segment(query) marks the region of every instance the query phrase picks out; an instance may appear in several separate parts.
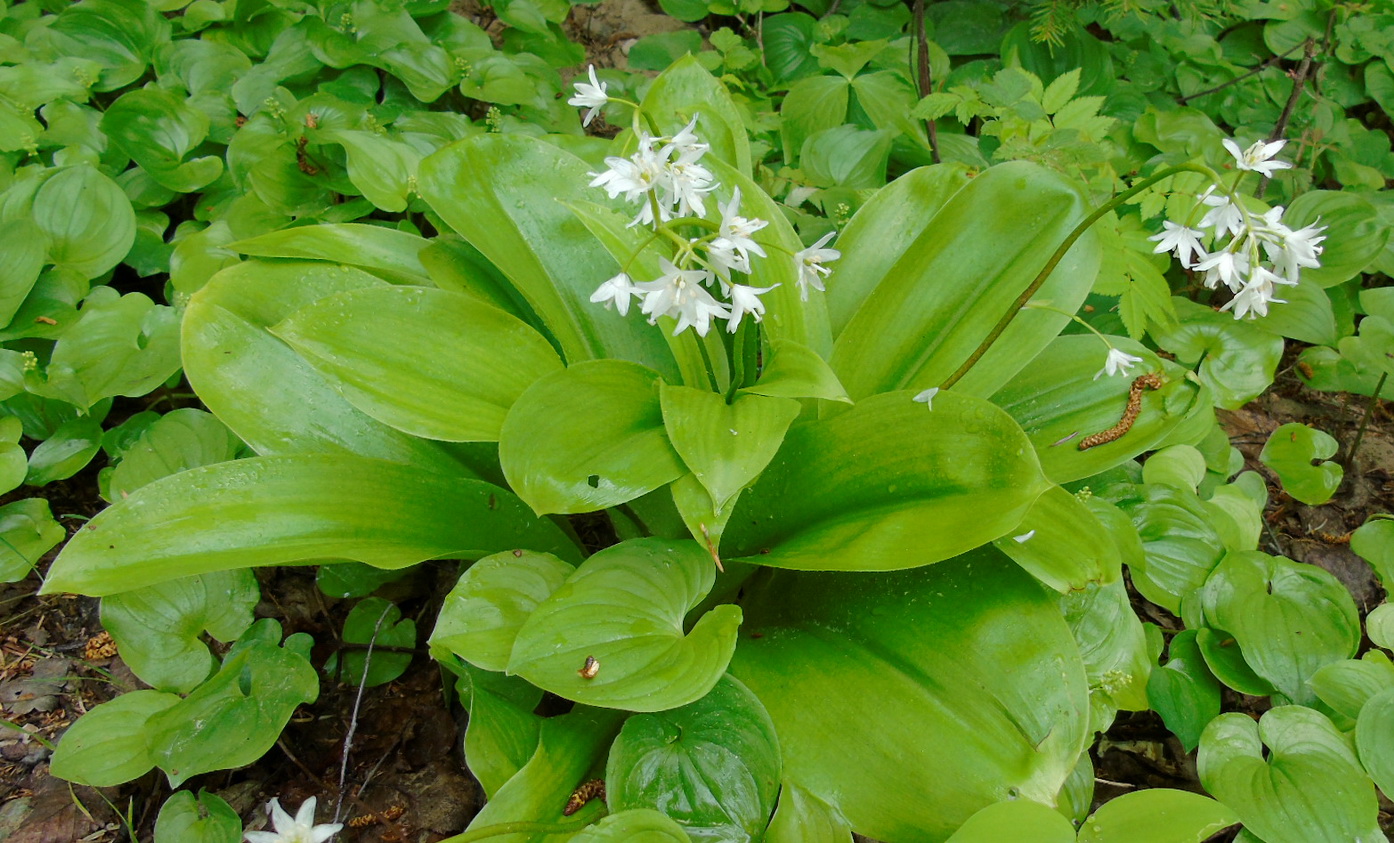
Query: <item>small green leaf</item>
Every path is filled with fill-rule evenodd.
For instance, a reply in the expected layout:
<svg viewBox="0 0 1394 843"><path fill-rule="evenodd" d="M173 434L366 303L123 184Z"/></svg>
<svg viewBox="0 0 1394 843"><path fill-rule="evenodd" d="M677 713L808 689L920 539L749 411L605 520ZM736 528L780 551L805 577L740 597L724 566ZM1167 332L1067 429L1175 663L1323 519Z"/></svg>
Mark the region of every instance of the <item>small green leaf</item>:
<svg viewBox="0 0 1394 843"><path fill-rule="evenodd" d="M49 239L48 261L87 278L94 278L113 268L126 256L135 240L136 230L135 213L128 198L117 183L90 165L83 164L62 169L42 184L33 197L32 220Z"/></svg>
<svg viewBox="0 0 1394 843"><path fill-rule="evenodd" d="M1355 744L1362 764L1380 789L1387 794L1394 790L1394 688L1373 696L1360 710L1355 730Z"/></svg>
<svg viewBox="0 0 1394 843"><path fill-rule="evenodd" d="M355 605L344 622L342 641L347 643L374 647L383 646L410 650L417 645L415 620L402 618L401 610L394 604L382 598L369 597ZM353 650L332 656L325 667L325 672L351 684L372 687L390 682L401 676L410 664L412 656L409 652L389 652L380 650L372 653L370 660L366 651Z"/></svg>
<svg viewBox="0 0 1394 843"><path fill-rule="evenodd" d="M846 843L851 837L851 830L846 820L835 809L794 782L786 780L781 788L778 805L765 835L766 843Z"/></svg>
<svg viewBox="0 0 1394 843"><path fill-rule="evenodd" d="M733 605L720 605L706 614L684 635L684 616L704 598L716 580L711 556L697 544L655 538L633 540L599 551L585 562L534 611L519 631L507 669L544 689L584 704L641 711L659 711L688 703L704 696L723 674L733 651L742 611Z"/></svg>
<svg viewBox="0 0 1394 843"><path fill-rule="evenodd" d="M780 757L774 726L760 701L739 681L725 675L704 698L672 710L629 717L610 751L606 769L607 801L613 811L642 808L662 809L695 837L715 839L758 839L767 825L779 791Z"/></svg>
<svg viewBox="0 0 1394 843"><path fill-rule="evenodd" d="M113 501L122 499L146 484L186 469L230 460L235 456L240 444L227 428L210 413L191 408L180 408L167 414L145 427L138 439L122 451L121 458L108 482L108 496Z"/></svg>
<svg viewBox="0 0 1394 843"><path fill-rule="evenodd" d="M814 398L850 403L845 390L826 361L810 348L792 340L780 339L772 343L768 359L755 385L743 388L738 392L772 397L795 398Z"/></svg>
<svg viewBox="0 0 1394 843"><path fill-rule="evenodd" d="M30 453L28 472L24 482L28 485L42 486L55 481L69 478L85 467L100 450L102 435L100 420L91 416L80 416L64 423Z"/></svg>
<svg viewBox="0 0 1394 843"><path fill-rule="evenodd" d="M1394 587L1394 519L1386 518L1372 518L1352 533L1350 544L1352 551L1369 563L1379 577L1381 584L1387 588Z"/></svg>
<svg viewBox="0 0 1394 843"><path fill-rule="evenodd" d="M1143 467L1143 483L1164 485L1187 491L1194 492L1205 477L1206 467L1204 458L1198 449L1190 445L1173 445L1162 449L1149 456Z"/></svg>
<svg viewBox="0 0 1394 843"><path fill-rule="evenodd" d="M656 33L642 37L635 42L629 53L629 67L634 70L660 71L667 68L680 58L700 52L702 43L700 34L694 30L684 29L676 31Z"/></svg>
<svg viewBox="0 0 1394 843"><path fill-rule="evenodd" d="M1202 843L1220 831L1239 822L1239 816L1224 805L1200 794L1163 788L1154 788L1125 794L1106 803L1081 825L1078 843Z"/></svg>
<svg viewBox="0 0 1394 843"><path fill-rule="evenodd" d="M1327 665L1316 672L1310 680L1310 684L1320 700L1332 710L1340 721L1353 724L1365 704L1372 698L1388 690L1394 690L1394 667L1388 655L1377 649L1370 649L1358 660L1347 660Z"/></svg>
<svg viewBox="0 0 1394 843"><path fill-rule="evenodd" d="M201 789L197 797L189 791L177 791L162 805L155 824L154 843L239 843L242 838L242 824L238 815L227 802L215 794Z"/></svg>
<svg viewBox="0 0 1394 843"><path fill-rule="evenodd" d="M612 814L589 826L571 839L571 843L690 843L691 839L684 828L666 815L658 811L650 809L631 809Z"/></svg>
<svg viewBox="0 0 1394 843"><path fill-rule="evenodd" d="M25 577L41 557L66 537L66 530L52 518L48 501L42 498L31 498L11 502L0 507L0 582L15 582Z"/></svg>
<svg viewBox="0 0 1394 843"><path fill-rule="evenodd" d="M1394 650L1394 604L1386 603L1376 607L1366 616L1366 634L1376 646Z"/></svg>
<svg viewBox="0 0 1394 843"><path fill-rule="evenodd" d="M533 713L544 693L520 678L479 669L467 664L452 665L452 659L441 659L442 664L460 676L457 686L462 702L468 709L468 718L464 740L465 759L470 771L480 782L491 801L502 786L525 766L537 748L544 719Z"/></svg>
<svg viewBox="0 0 1394 843"><path fill-rule="evenodd" d="M384 570L356 562L341 562L320 565L316 572L316 586L327 596L343 599L368 596L385 584L395 581L411 573L410 569L400 570Z"/></svg>
<svg viewBox="0 0 1394 843"><path fill-rule="evenodd" d="M1207 666L1196 641L1197 631L1186 630L1173 637L1169 646L1168 661L1151 671L1147 686L1148 698L1152 708L1161 716L1168 729L1177 736L1188 753L1198 745L1203 729L1221 710L1221 687Z"/></svg>
<svg viewBox="0 0 1394 843"><path fill-rule="evenodd" d="M1142 564L1130 564L1134 585L1148 599L1175 613L1180 613L1182 600L1204 584L1206 578L1223 557L1225 550L1219 535L1212 524L1213 514L1194 493L1165 486L1120 484L1098 491L1103 498L1115 504L1130 518L1142 542L1145 555Z"/></svg>
<svg viewBox="0 0 1394 843"><path fill-rule="evenodd" d="M464 572L445 599L430 639L432 650L442 649L486 670L505 671L519 630L537 607L562 585L575 570L574 566L549 554L519 550L495 554L481 559Z"/></svg>
<svg viewBox="0 0 1394 843"><path fill-rule="evenodd" d="M1091 686L1091 705L1109 723L1118 709L1140 711L1150 708L1146 690L1152 668L1146 646L1144 629L1133 610L1122 578L1105 585L1091 584L1081 590L1068 593L1061 600L1062 609L1080 650ZM1105 732L1108 724L1096 724Z"/></svg>
<svg viewBox="0 0 1394 843"><path fill-rule="evenodd" d="M52 759L50 773L56 777L96 787L116 786L142 776L156 764L148 737L150 718L182 701L177 695L153 690L139 690L124 694L91 710L79 719L64 735Z"/></svg>
<svg viewBox="0 0 1394 843"><path fill-rule="evenodd" d="M1010 839L1028 839L1036 843L1074 843L1074 826L1057 811L1038 802L1027 800L1015 800L994 803L980 810L949 837L945 843L996 843Z"/></svg>
<svg viewBox="0 0 1394 843"><path fill-rule="evenodd" d="M1344 476L1344 470L1338 463L1323 460L1335 455L1339 443L1325 432L1294 422L1282 425L1273 431L1260 454L1260 461L1274 470L1282 482L1284 490L1301 502L1314 506L1327 502L1337 490Z"/></svg>
<svg viewBox="0 0 1394 843"><path fill-rule="evenodd" d="M215 181L223 172L222 158L212 155L185 161L186 156L202 144L209 131L208 117L171 93L155 87L130 90L109 106L102 119L102 129L113 143L149 173L156 182L179 193L192 193Z"/></svg>

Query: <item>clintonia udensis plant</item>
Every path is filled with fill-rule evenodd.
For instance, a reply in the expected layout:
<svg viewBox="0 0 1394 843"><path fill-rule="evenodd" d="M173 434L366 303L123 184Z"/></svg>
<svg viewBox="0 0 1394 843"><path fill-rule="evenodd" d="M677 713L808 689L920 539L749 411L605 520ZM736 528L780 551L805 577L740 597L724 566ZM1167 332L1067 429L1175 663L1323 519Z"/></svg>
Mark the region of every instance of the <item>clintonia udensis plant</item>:
<svg viewBox="0 0 1394 843"><path fill-rule="evenodd" d="M1244 296L1234 315L1259 316L1269 287L1315 261L1321 239L1311 228L1290 232L1198 162L1166 169L1095 210L1072 181L1032 163L917 168L870 196L842 230L798 232L754 176L746 132L724 87L688 57L656 78L640 103L611 100L593 71L571 103L633 120L609 146L485 132L425 159L414 182L440 235L429 239L376 227L351 230L369 248L336 262L301 260L345 227L292 228L234 246L253 258L221 272L191 298L183 326L185 371L202 401L259 455L195 468L146 485L92 521L55 562L44 589L126 599L256 566L350 560L391 571L433 560L466 560L430 635L431 652L454 676L470 715L464 756L490 800L460 841L507 833L514 839L626 840L643 831L678 839L846 840L851 829L883 841L944 840L977 812L1016 803L1083 820L1093 782L1087 747L1120 709L1144 709L1156 653L1128 604L1123 566L1148 598L1178 612L1227 549L1185 566L1152 553L1154 506L1178 496L1139 477L1136 457L1150 450L1212 441L1214 396L1206 379L1130 338L1067 332L1099 274L1101 253L1091 224L1155 181L1191 169L1213 178L1204 220L1166 231L1159 245ZM105 785L159 766L175 781L265 752L292 709L315 693L277 678L304 662L306 647L264 626L194 683L156 685L115 731L146 754L112 772L94 761L95 730L78 725L55 757L54 773ZM195 751L218 736L207 724L252 700L273 729L242 735L236 752ZM1198 796L1177 811L1199 825L1234 823L1227 809ZM573 704L558 717L534 714L544 691ZM1264 146L1243 162L1277 166Z"/></svg>

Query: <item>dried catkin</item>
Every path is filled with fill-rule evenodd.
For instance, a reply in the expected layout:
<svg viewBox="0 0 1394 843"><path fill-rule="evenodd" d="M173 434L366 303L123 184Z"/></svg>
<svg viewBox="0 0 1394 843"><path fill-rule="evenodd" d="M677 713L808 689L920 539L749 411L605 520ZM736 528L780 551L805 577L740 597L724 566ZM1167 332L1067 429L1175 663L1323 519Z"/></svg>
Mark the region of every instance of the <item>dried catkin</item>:
<svg viewBox="0 0 1394 843"><path fill-rule="evenodd" d="M571 816L580 810L585 804L594 799L606 799L604 780L596 779L586 782L579 786L571 795L563 811L563 816Z"/></svg>
<svg viewBox="0 0 1394 843"><path fill-rule="evenodd" d="M1116 425L1106 430L1089 436L1080 441L1077 448L1081 451L1117 440L1129 431L1141 410L1142 393L1144 388L1157 389L1162 386L1162 379L1159 373L1150 373L1137 377L1131 385L1127 405L1122 417Z"/></svg>

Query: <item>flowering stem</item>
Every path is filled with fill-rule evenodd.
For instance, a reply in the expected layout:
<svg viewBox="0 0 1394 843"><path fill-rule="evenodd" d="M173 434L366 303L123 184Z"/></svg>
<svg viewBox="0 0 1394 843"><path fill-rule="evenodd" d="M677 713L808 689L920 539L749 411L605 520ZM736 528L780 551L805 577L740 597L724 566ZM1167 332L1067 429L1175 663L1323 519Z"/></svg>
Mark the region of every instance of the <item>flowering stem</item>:
<svg viewBox="0 0 1394 843"><path fill-rule="evenodd" d="M1085 328L1091 332L1106 345L1109 349L1113 349L1113 345L1108 340L1098 329L1075 313L1071 313L1062 309L1043 303L1028 302L1025 307L1033 309L1045 310L1064 315Z"/></svg>
<svg viewBox="0 0 1394 843"><path fill-rule="evenodd" d="M1194 172L1209 176L1216 183L1220 182L1218 175L1208 166L1188 163L1169 167L1147 178L1114 197L1091 213L1070 232L1049 259L1036 277L1016 299L978 347L959 368L941 384L941 389L947 389L962 379L1002 334L1017 315L1029 302L1077 240L1098 220L1144 190L1165 179L1183 172Z"/></svg>

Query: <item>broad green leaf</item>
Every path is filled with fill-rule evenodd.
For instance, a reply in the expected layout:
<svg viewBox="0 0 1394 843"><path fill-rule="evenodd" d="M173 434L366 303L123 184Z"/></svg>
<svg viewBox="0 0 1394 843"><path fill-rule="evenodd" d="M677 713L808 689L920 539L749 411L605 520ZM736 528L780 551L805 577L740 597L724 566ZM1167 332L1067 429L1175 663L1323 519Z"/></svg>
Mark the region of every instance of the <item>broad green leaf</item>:
<svg viewBox="0 0 1394 843"><path fill-rule="evenodd" d="M137 163L160 185L180 193L192 193L215 181L223 172L222 157L210 155L185 161L186 156L202 144L209 132L209 118L170 92L155 88L129 90L107 108L100 125L113 144Z"/></svg>
<svg viewBox="0 0 1394 843"><path fill-rule="evenodd" d="M676 380L678 372L663 336L640 320L618 324L604 308L588 300L596 288L619 271L619 266L560 200L602 201L604 192L588 187L591 168L586 162L543 141L515 135L490 134L454 143L422 161L418 179L420 194L440 217L491 261L509 279L555 339L567 363L599 358L617 358L645 364Z"/></svg>
<svg viewBox="0 0 1394 843"><path fill-rule="evenodd" d="M62 55L78 56L97 63L101 68L100 78L92 80L92 87L99 91L116 90L134 82L144 73L154 48L170 39L170 26L154 4L108 0L88 0L67 6L46 32L55 51Z"/></svg>
<svg viewBox="0 0 1394 843"><path fill-rule="evenodd" d="M102 512L70 541L52 567L44 589L104 596L196 573L327 559L351 559L384 568L400 568L439 556L483 556L509 546L527 546L575 559L577 549L554 524L534 518L511 493L485 482L431 473L407 465L345 455L299 455L245 459L192 469L144 486L127 500ZM167 525L176 521L198 529L170 530Z"/></svg>
<svg viewBox="0 0 1394 843"><path fill-rule="evenodd" d="M1178 444L1165 447L1150 455L1143 467L1143 483L1165 485L1185 491L1195 492L1205 476L1206 466L1204 457L1198 449L1191 445L1182 445Z"/></svg>
<svg viewBox="0 0 1394 843"><path fill-rule="evenodd" d="M658 71L668 67L677 61L701 52L702 38L698 32L684 28L675 30L655 32L639 38L632 46L628 60L631 69L642 71ZM512 0L517 5L521 0Z"/></svg>
<svg viewBox="0 0 1394 843"><path fill-rule="evenodd" d="M205 631L221 642L232 642L254 622L253 612L261 596L254 574L249 570L233 570L182 578L106 597L101 602L101 622L118 645L123 659L140 680L159 690L187 694L208 678L217 663L201 636Z"/></svg>
<svg viewBox="0 0 1394 843"><path fill-rule="evenodd" d="M1202 731L1209 722L1220 713L1221 695L1220 685L1209 670L1196 642L1197 634L1194 630L1186 630L1173 637L1169 646L1167 662L1152 670L1148 680L1147 691L1150 705L1162 718L1168 729L1177 736L1188 753L1198 745Z"/></svg>
<svg viewBox="0 0 1394 843"><path fill-rule="evenodd" d="M536 608L518 632L507 670L557 695L586 704L637 711L659 711L692 702L706 694L725 671L733 650L742 612L736 606L720 605L705 614L685 635L683 618L711 591L716 572L710 555L696 544L655 538L632 540L603 550L590 557ZM589 678L582 674L591 658L599 665Z"/></svg>
<svg viewBox="0 0 1394 843"><path fill-rule="evenodd" d="M209 413L191 408L180 408L167 414L150 424L123 453L107 484L108 500L120 500L144 485L182 470L227 461L234 457L240 444L227 428Z"/></svg>
<svg viewBox="0 0 1394 843"><path fill-rule="evenodd" d="M1247 829L1267 843L1348 843L1359 840L1379 841L1384 836L1377 823L1378 805L1376 793L1345 737L1320 712L1301 706L1280 706L1267 711L1258 724L1241 712L1219 715L1204 731L1198 756L1199 775L1204 787L1240 818Z"/></svg>
<svg viewBox="0 0 1394 843"><path fill-rule="evenodd" d="M587 827L571 839L572 843L690 843L691 839L684 827L659 811L648 809L630 809L609 815L593 825Z"/></svg>
<svg viewBox="0 0 1394 843"><path fill-rule="evenodd" d="M1127 793L1104 804L1080 827L1078 843L1203 843L1218 832L1239 822L1239 817L1224 805L1200 794L1163 788L1156 788Z"/></svg>
<svg viewBox="0 0 1394 843"><path fill-rule="evenodd" d="M1354 657L1361 638L1357 610L1347 589L1334 576L1313 565L1303 565L1256 551L1229 554L1211 573L1199 595L1207 626L1227 632L1236 639L1247 663L1292 702L1311 705L1316 699L1307 681L1322 666Z"/></svg>
<svg viewBox="0 0 1394 843"><path fill-rule="evenodd" d="M29 498L15 501L0 506L0 583L15 582L25 577L42 556L67 537L66 530L52 518L48 501L42 498Z"/></svg>
<svg viewBox="0 0 1394 843"><path fill-rule="evenodd" d="M484 669L497 672L505 670L519 630L538 605L559 588L574 571L574 566L550 554L520 550L495 554L481 559L463 573L444 601L430 639L431 650L442 649Z"/></svg>
<svg viewBox="0 0 1394 843"><path fill-rule="evenodd" d="M1284 302L1275 302L1270 305L1268 315L1260 322L1264 328L1280 335L1316 345L1334 346L1340 338L1330 297L1316 284L1298 284L1293 286L1283 286L1281 294Z"/></svg>
<svg viewBox="0 0 1394 843"><path fill-rule="evenodd" d="M948 393L937 396L932 411L903 392L869 398L841 415L791 428L776 456L753 487L740 497L724 536L727 555L758 564L809 570L888 570L928 565L1005 535L1017 525L1047 485L1020 429L1003 413L983 400Z"/></svg>
<svg viewBox="0 0 1394 843"><path fill-rule="evenodd" d="M796 12L765 17L763 24L763 60L778 82L786 83L818 73L817 59L808 52L816 37L817 21L809 15Z"/></svg>
<svg viewBox="0 0 1394 843"><path fill-rule="evenodd" d="M1036 843L1073 843L1075 838L1073 825L1057 811L1038 802L1027 800L1015 800L994 803L977 812L945 841L945 843L997 843L1010 839L1028 839Z"/></svg>
<svg viewBox="0 0 1394 843"><path fill-rule="evenodd" d="M1394 650L1394 605L1386 603L1374 608L1366 617L1366 634L1376 646Z"/></svg>
<svg viewBox="0 0 1394 843"><path fill-rule="evenodd" d="M319 138L322 143L336 143L342 145L347 155L347 170L349 179L358 190L379 209L389 212L401 212L406 210L422 156L420 151L401 139L372 131L339 129L320 132Z"/></svg>
<svg viewBox="0 0 1394 843"><path fill-rule="evenodd" d="M1317 223L1328 228L1319 267L1301 269L1301 281L1327 288L1337 285L1357 275L1373 262L1383 250L1389 235L1387 226L1381 223L1378 212L1369 200L1359 193L1348 191L1310 190L1297 197L1284 214L1283 222L1294 229Z"/></svg>
<svg viewBox="0 0 1394 843"><path fill-rule="evenodd" d="M1148 599L1175 613L1180 613L1182 599L1201 587L1224 554L1223 544L1212 523L1213 515L1194 493L1164 486L1121 484L1099 491L1102 496L1119 507L1132 521L1142 542L1145 555L1141 565L1130 565L1134 586Z"/></svg>
<svg viewBox="0 0 1394 843"><path fill-rule="evenodd" d="M1088 691L1083 664L1053 595L993 549L982 549L952 562L896 573L818 574L766 570L747 582L744 602L748 616L731 671L761 699L776 725L787 777L846 817L856 832L881 840L944 839L986 805L1015 797L1051 803L1075 767L1088 735Z"/></svg>
<svg viewBox="0 0 1394 843"><path fill-rule="evenodd" d="M1140 711L1150 708L1146 690L1152 668L1147 651L1143 626L1132 609L1126 588L1121 578L1106 585L1091 584L1079 591L1072 591L1061 598L1062 609L1080 650L1091 686L1091 703L1098 714L1110 723L1117 709ZM1108 723L1096 724L1100 731L1106 731Z"/></svg>
<svg viewBox="0 0 1394 843"><path fill-rule="evenodd" d="M1394 690L1386 690L1372 697L1360 710L1355 730L1355 744L1361 762L1378 787L1386 794L1394 790Z"/></svg>
<svg viewBox="0 0 1394 843"><path fill-rule="evenodd" d="M1196 642L1208 669L1222 684L1243 694L1258 697L1270 697L1280 693L1271 683L1258 675L1245 659L1236 639L1226 632L1202 627L1197 629Z"/></svg>
<svg viewBox="0 0 1394 843"><path fill-rule="evenodd" d="M623 719L621 712L578 706L569 713L544 720L536 749L521 770L504 784L471 822L468 830L472 831L519 822L556 824L573 790L593 777L590 772L600 767L605 754ZM541 832L520 832L490 837L497 843L559 843L575 838L571 832L552 835ZM603 812L593 803L584 807L572 819L593 819Z"/></svg>
<svg viewBox="0 0 1394 843"><path fill-rule="evenodd" d="M21 218L7 221L0 230L0 276L6 280L0 287L0 324L7 324L11 321L38 279L45 263L47 241L45 233L30 219Z"/></svg>
<svg viewBox="0 0 1394 843"><path fill-rule="evenodd" d="M274 620L266 619L258 622L262 635L274 632L275 641L256 636L245 637L230 652L216 675L179 702L151 716L144 729L151 757L166 774L173 788L199 773L243 766L257 760L274 745L296 707L316 700L320 686L314 670L305 657L293 649L289 638L284 647L279 645L280 629Z"/></svg>
<svg viewBox="0 0 1394 843"><path fill-rule="evenodd" d="M1126 407L1132 380L1118 377L1093 377L1101 370L1105 355L1100 343L1092 336L1068 335L1059 337L992 397L993 402L1008 412L1027 432L1047 476L1057 483L1067 483L1101 473L1157 446L1194 408L1200 390L1183 379L1184 370L1163 361L1138 343L1111 336L1110 341L1126 352L1142 357L1147 372L1163 372L1165 383L1160 390L1143 390L1141 411L1131 428L1117 440L1082 451L1077 448L1080 439L1116 426Z"/></svg>
<svg viewBox="0 0 1394 843"><path fill-rule="evenodd" d="M528 325L503 311L459 293L422 287L367 287L324 297L303 307L267 330L291 346L357 409L393 428L422 438L453 441L496 441L508 409L535 380L564 368L551 345Z"/></svg>
<svg viewBox="0 0 1394 843"><path fill-rule="evenodd" d="M811 185L824 188L845 188L855 190L864 190L882 187L886 182L886 170L894 134L888 131L867 130L851 125L841 125L836 127L819 131L806 138L799 153L801 171Z"/></svg>
<svg viewBox="0 0 1394 843"><path fill-rule="evenodd" d="M1365 652L1359 660L1346 660L1327 665L1316 672L1310 680L1310 684L1320 700L1334 712L1338 722L1354 724L1362 708L1369 700L1385 691L1394 689L1394 667L1387 654L1375 649Z"/></svg>
<svg viewBox="0 0 1394 843"><path fill-rule="evenodd" d="M56 777L95 787L115 786L142 776L156 764L148 738L150 718L182 701L177 695L153 690L137 690L117 697L92 709L78 720L64 735L52 759L50 773Z"/></svg>
<svg viewBox="0 0 1394 843"><path fill-rule="evenodd" d="M227 802L218 796L201 789L197 797L190 791L176 791L162 805L155 824L154 843L239 843L242 839L242 824L238 815Z"/></svg>
<svg viewBox="0 0 1394 843"><path fill-rule="evenodd" d="M38 445L30 454L28 472L24 482L32 486L43 486L51 482L67 479L83 469L100 450L102 435L100 420L93 416L80 416L63 423L54 433Z"/></svg>
<svg viewBox="0 0 1394 843"><path fill-rule="evenodd" d="M375 420L354 408L290 348L266 330L307 304L338 292L385 285L371 275L351 268L314 263L273 263L252 261L224 270L193 296L184 317L182 357L188 379L205 405L241 439L260 454L317 453L360 455L395 460L438 472L444 465L473 477L477 473L463 466L461 458L439 444L406 435Z"/></svg>
<svg viewBox="0 0 1394 843"><path fill-rule="evenodd" d="M710 154L748 177L751 172L752 161L746 126L741 118L741 111L724 85L700 65L695 56L689 55L674 62L653 81L640 105L644 114L655 121L663 134L674 134L693 118L697 118L697 132L702 141L711 145Z"/></svg>
<svg viewBox="0 0 1394 843"><path fill-rule="evenodd" d="M1263 392L1272 382L1283 348L1282 338L1248 322L1239 320L1176 296L1175 303L1180 321L1175 328L1157 333L1154 338L1160 347L1175 354L1177 360L1189 366L1199 364L1198 373L1200 381L1214 393L1216 406L1228 409L1236 409Z"/></svg>
<svg viewBox="0 0 1394 843"><path fill-rule="evenodd" d="M825 360L810 348L792 340L782 339L773 342L756 384L740 389L742 393L772 397L795 398L814 398L850 403L845 390Z"/></svg>
<svg viewBox="0 0 1394 843"><path fill-rule="evenodd" d="M416 646L417 640L415 620L408 618L403 620L400 608L383 598L369 597L356 604L345 619L342 638L345 643L391 647L408 650ZM352 650L331 656L325 667L325 672L349 684L372 687L393 681L405 672L412 659L410 652L374 651L369 660L367 651Z"/></svg>
<svg viewBox="0 0 1394 843"><path fill-rule="evenodd" d="M781 788L778 805L765 835L766 843L847 843L851 839L851 830L846 820L835 809L794 782L786 780Z"/></svg>
<svg viewBox="0 0 1394 843"><path fill-rule="evenodd" d="M1073 186L1048 170L1025 162L1010 162L987 170L954 194L916 234L852 315L835 343L830 362L853 399L900 389L918 390L939 386L973 354L1001 318L1019 306L1012 303L1033 281L1050 256L1085 214L1084 203ZM960 392L988 396L1004 384L1054 339L1069 319L1053 310L1031 309L1021 311L957 387ZM1100 262L1097 239L1087 233L1071 249L1033 299L1072 312L1087 296ZM830 284L838 283L836 270Z"/></svg>
<svg viewBox="0 0 1394 843"><path fill-rule="evenodd" d="M751 395L740 396L729 404L721 395L704 390L660 384L659 391L667 436L673 448L711 496L717 512L723 511L738 493L756 479L778 450L790 425L800 412L800 405L794 400Z"/></svg>
<svg viewBox="0 0 1394 843"><path fill-rule="evenodd" d="M780 130L786 160L794 161L808 138L816 133L842 125L846 119L851 87L845 78L817 75L803 79L793 84L783 99L780 111Z"/></svg>
<svg viewBox="0 0 1394 843"><path fill-rule="evenodd" d="M1058 486L1052 486L1038 498L1011 534L995 539L994 545L1048 587L1064 593L1082 589L1092 583L1104 583L1119 580L1123 564L1114 541L1100 541L1107 531L1090 510L1073 495Z"/></svg>
<svg viewBox="0 0 1394 843"><path fill-rule="evenodd" d="M259 257L322 260L357 267L393 283L425 285L431 276L422 263L421 253L432 245L431 240L380 225L347 223L310 225L278 230L229 244L229 248L246 255Z"/></svg>
<svg viewBox="0 0 1394 843"><path fill-rule="evenodd" d="M179 313L173 308L155 304L142 293L130 293L123 296L111 287L99 287L84 300L79 320L58 342L41 377L35 376L29 383L30 391L48 397L61 399L85 409L107 397L144 395L165 381L179 369Z"/></svg>
<svg viewBox="0 0 1394 843"><path fill-rule="evenodd" d="M62 169L45 182L33 196L31 219L49 240L48 261L87 278L97 277L116 266L130 250L136 236L136 219L130 201L117 183L90 165L83 164Z"/></svg>
<svg viewBox="0 0 1394 843"><path fill-rule="evenodd" d="M513 404L503 423L499 439L499 460L511 488L538 513L573 513L593 511L629 501L676 479L686 470L665 435L659 396L660 377L650 369L617 359L582 362L534 381Z"/></svg>
<svg viewBox="0 0 1394 843"><path fill-rule="evenodd" d="M724 675L705 697L683 706L659 713L634 715L627 720L609 753L606 770L607 802L614 811L649 808L662 810L697 840L759 839L774 809L780 781L780 753L773 723L758 699L736 679Z"/></svg>
<svg viewBox="0 0 1394 843"><path fill-rule="evenodd" d="M480 782L488 798L492 799L503 785L525 766L536 750L544 719L533 713L542 698L543 692L520 678L486 671L464 663L455 668L449 659L441 662L460 676L457 689L468 713L464 742L465 761L470 771Z"/></svg>
<svg viewBox="0 0 1394 843"><path fill-rule="evenodd" d="M1293 422L1282 425L1273 431L1259 456L1260 461L1277 473L1285 491L1300 502L1315 506L1327 502L1334 495L1344 476L1342 465L1326 459L1335 455L1339 443L1328 434L1300 423Z"/></svg>

